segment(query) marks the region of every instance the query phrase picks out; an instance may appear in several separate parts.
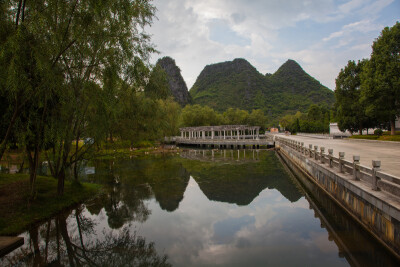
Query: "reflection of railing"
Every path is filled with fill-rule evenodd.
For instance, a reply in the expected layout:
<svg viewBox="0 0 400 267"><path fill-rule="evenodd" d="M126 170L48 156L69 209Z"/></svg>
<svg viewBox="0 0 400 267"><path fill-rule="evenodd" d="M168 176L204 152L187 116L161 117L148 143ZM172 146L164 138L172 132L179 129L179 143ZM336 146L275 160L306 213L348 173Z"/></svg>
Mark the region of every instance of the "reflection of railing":
<svg viewBox="0 0 400 267"><path fill-rule="evenodd" d="M304 146L304 142L297 141L278 136L276 136L274 141L278 141L280 145L284 145L291 148L307 157L323 164L327 164L328 167L336 170L344 174L348 174L352 175L354 180L363 180L370 184L371 188L374 190L382 190L394 195L400 197L400 178L383 172L380 170L381 162L376 160L372 160L372 168L360 165L360 156L353 156L353 161L345 160L345 152L339 152L339 157L333 156L333 149L328 149L328 154L325 153L325 148L316 146L309 144L309 147Z"/></svg>

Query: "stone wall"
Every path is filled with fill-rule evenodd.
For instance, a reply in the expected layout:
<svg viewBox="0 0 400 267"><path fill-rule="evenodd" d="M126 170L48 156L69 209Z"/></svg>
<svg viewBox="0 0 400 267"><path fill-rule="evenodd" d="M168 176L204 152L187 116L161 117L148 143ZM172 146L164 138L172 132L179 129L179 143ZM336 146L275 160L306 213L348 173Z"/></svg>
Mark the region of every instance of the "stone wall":
<svg viewBox="0 0 400 267"><path fill-rule="evenodd" d="M291 168L295 168L306 174L307 178L325 191L327 195L337 203L363 227L400 259L400 203L398 197L392 195L386 192L372 190L369 182L361 180L354 180L352 175L339 172L336 168L332 168L318 160L292 148L280 142L276 142L278 153L287 165Z"/></svg>

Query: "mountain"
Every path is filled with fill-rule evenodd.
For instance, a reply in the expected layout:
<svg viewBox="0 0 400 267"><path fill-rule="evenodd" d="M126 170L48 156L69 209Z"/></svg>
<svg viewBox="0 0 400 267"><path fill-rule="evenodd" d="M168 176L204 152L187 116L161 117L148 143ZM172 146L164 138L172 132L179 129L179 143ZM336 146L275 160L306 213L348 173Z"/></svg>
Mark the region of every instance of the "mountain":
<svg viewBox="0 0 400 267"><path fill-rule="evenodd" d="M249 62L244 59L235 59L231 61L219 63L206 66L198 77L190 92L194 104L208 105L218 111L222 112L231 107L243 109L250 111L253 109L261 109L269 116L275 118L287 113L294 113L299 110L305 113L311 104L324 104L330 107L334 102L334 93L305 72L298 63L293 60L289 60L282 65L274 74L269 74L264 75L258 72Z"/></svg>
<svg viewBox="0 0 400 267"><path fill-rule="evenodd" d="M172 58L168 57L164 57L159 59L156 64L160 65L167 75L169 87L170 91L174 98L181 106L185 106L187 104L191 103L191 97L189 93L185 82L181 74L181 71Z"/></svg>

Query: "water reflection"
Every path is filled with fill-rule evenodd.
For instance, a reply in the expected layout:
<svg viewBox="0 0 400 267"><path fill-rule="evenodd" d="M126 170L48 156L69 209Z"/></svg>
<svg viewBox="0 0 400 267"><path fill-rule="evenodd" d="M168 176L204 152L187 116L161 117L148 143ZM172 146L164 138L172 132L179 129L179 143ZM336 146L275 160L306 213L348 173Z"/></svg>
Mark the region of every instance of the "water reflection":
<svg viewBox="0 0 400 267"><path fill-rule="evenodd" d="M311 185L302 184L284 168L273 151L255 151L251 151L225 150L225 154L219 150L187 150L177 155L157 155L126 159L99 160L81 165L85 181L105 184L105 191L101 198L89 201L73 211L60 215L25 233L27 245L0 260L0 265L18 264L31 266L52 265L100 265L104 266L137 265L211 266L215 265L232 266L300 266L360 266L376 265L396 266L397 262L326 197Z"/></svg>
<svg viewBox="0 0 400 267"><path fill-rule="evenodd" d="M218 151L197 150L193 151L188 151L181 154L184 158L195 159L184 163L185 167L193 177L199 185L204 194L211 200L237 204L238 205L248 205L256 198L263 189L276 189L287 199L291 202L295 202L299 200L301 196L299 191L290 180L287 179L287 174L282 169L279 161L273 151L264 151L261 153L257 150L251 150L247 151L248 156L246 157L246 150L224 150ZM240 166L232 167L232 162L241 162ZM227 157L222 153L227 153L232 155L232 157ZM199 158L203 160L195 160Z"/></svg>
<svg viewBox="0 0 400 267"><path fill-rule="evenodd" d="M144 237L139 236L133 231L127 227L121 228L120 231L115 232L103 229L100 233L96 227L100 223L90 218L86 212L83 212L84 206L83 206L69 212L63 213L38 226L32 227L25 235L25 245L19 249L1 259L0 266L113 266L171 266L167 261L167 256L158 254L153 243L148 243Z"/></svg>

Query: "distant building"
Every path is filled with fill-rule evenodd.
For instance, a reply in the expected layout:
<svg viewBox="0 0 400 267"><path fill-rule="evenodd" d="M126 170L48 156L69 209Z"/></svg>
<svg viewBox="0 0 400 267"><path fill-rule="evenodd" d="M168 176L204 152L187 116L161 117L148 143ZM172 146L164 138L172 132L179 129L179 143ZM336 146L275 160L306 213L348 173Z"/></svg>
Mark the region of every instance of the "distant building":
<svg viewBox="0 0 400 267"><path fill-rule="evenodd" d="M279 129L277 128L271 128L270 131L272 133L279 133Z"/></svg>
<svg viewBox="0 0 400 267"><path fill-rule="evenodd" d="M339 128L337 123L330 123L330 136L335 137L339 137L337 138L351 136L351 133L348 131L342 132Z"/></svg>

